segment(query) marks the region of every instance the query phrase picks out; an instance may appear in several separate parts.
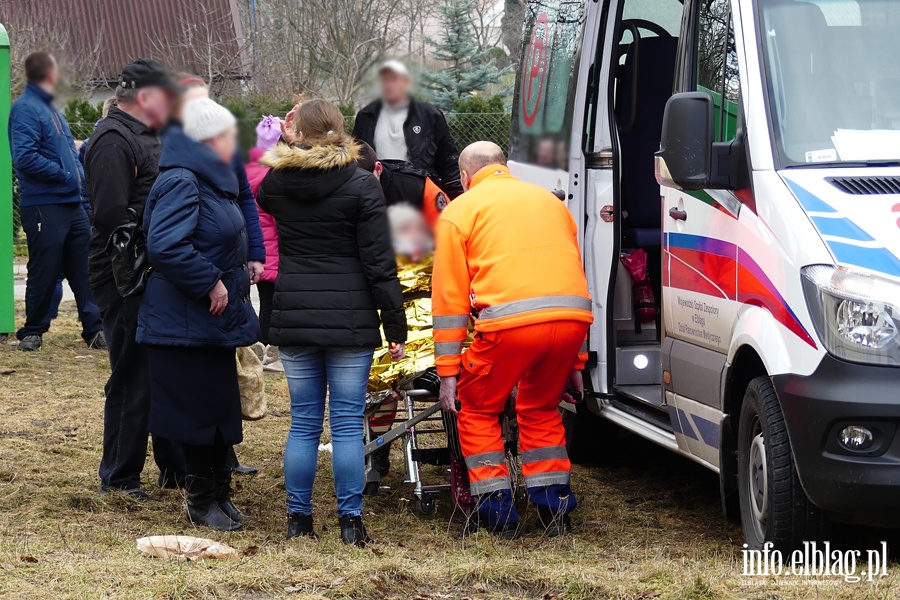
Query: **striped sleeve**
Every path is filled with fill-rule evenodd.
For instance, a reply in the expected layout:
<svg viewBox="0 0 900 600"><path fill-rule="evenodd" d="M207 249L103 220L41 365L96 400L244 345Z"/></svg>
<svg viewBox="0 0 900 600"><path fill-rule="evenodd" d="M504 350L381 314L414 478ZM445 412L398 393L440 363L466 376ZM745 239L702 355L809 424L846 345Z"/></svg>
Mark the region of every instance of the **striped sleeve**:
<svg viewBox="0 0 900 600"><path fill-rule="evenodd" d="M432 305L435 351L435 361L439 377L454 376L459 374L463 344L466 338L470 312L469 293L470 283L466 259L465 240L462 234L455 224L445 219L439 219L436 228L435 240L436 248L432 282Z"/></svg>

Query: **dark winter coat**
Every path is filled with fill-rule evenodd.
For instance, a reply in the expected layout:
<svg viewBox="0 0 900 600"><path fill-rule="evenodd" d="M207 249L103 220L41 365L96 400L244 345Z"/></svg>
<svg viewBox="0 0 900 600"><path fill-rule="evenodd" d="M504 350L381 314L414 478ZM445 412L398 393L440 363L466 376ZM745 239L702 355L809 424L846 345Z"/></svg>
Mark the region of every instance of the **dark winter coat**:
<svg viewBox="0 0 900 600"><path fill-rule="evenodd" d="M386 337L390 342L406 341L406 326L402 295L389 230L385 203L380 184L372 174L357 168L358 147L355 143L306 149L280 143L263 157L261 162L273 168L263 180L257 198L261 208L275 218L279 243L280 265L275 285L274 306L268 340L278 346L376 347L381 345L378 310L380 309Z"/></svg>
<svg viewBox="0 0 900 600"><path fill-rule="evenodd" d="M250 301L250 279L247 267L248 245L245 222L237 202L239 185L231 165L224 163L205 145L188 138L180 129L169 134L160 159L160 174L149 195L144 214L143 228L147 237L147 250L153 270L143 297L138 320L137 341L146 344L173 346L200 346L235 347L253 345L260 336L259 324ZM228 304L223 315L210 315L209 293L220 279L228 291Z"/></svg>
<svg viewBox="0 0 900 600"><path fill-rule="evenodd" d="M85 166L88 194L93 212L93 229L89 267L89 275L92 287L98 287L113 279L111 263L106 251L109 239L115 229L133 220L127 209L132 209L139 215L143 213L147 198L159 172L161 146L157 133L139 120L117 107L112 107L107 117L98 123L89 141L85 156Z"/></svg>
<svg viewBox="0 0 900 600"><path fill-rule="evenodd" d="M12 105L9 117L9 141L20 193L20 206L28 206L80 202L84 175L71 132L63 115L51 104L53 96L37 85L29 81L23 93Z"/></svg>
<svg viewBox="0 0 900 600"><path fill-rule="evenodd" d="M439 187L454 199L463 192L458 164L458 153L443 113L437 108L427 103L410 99L407 119L404 125L404 134L411 164L426 171ZM354 123L353 136L358 139L367 143L377 150L374 142L375 130L382 107L382 100L377 100L364 107L357 115Z"/></svg>

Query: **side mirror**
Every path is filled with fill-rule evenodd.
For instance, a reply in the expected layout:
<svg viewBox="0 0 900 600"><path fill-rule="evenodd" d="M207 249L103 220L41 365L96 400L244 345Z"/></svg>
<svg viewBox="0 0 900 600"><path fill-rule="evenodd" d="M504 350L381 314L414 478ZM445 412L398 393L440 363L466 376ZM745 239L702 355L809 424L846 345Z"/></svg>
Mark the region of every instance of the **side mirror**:
<svg viewBox="0 0 900 600"><path fill-rule="evenodd" d="M732 161L732 153L736 157L743 145L741 133L732 142L714 142L714 120L715 108L712 96L701 91L674 94L666 103L661 136L660 150L655 155L657 181L663 186L689 190L712 189L737 189L737 179L731 166L737 166L740 161Z"/></svg>

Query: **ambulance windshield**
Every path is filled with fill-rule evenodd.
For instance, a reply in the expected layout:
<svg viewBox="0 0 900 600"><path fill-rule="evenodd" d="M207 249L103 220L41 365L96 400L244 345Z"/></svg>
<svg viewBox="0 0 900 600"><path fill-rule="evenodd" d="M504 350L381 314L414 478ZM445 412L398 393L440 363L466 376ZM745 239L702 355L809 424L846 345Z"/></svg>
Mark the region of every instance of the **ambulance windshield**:
<svg viewBox="0 0 900 600"><path fill-rule="evenodd" d="M782 166L830 163L900 161L900 6L900 0L758 0L769 113Z"/></svg>

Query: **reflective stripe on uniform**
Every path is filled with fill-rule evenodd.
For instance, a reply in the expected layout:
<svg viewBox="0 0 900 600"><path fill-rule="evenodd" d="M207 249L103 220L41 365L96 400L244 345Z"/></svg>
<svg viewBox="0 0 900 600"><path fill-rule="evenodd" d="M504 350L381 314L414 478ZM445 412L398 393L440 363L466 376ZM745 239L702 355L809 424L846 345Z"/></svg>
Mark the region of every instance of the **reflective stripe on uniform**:
<svg viewBox="0 0 900 600"><path fill-rule="evenodd" d="M463 341L454 341L452 342L437 342L434 344L435 350L435 356L447 356L458 355L462 353Z"/></svg>
<svg viewBox="0 0 900 600"><path fill-rule="evenodd" d="M547 472L530 475L524 477L525 483L527 488L542 487L553 485L568 485L570 481L570 471L555 471L553 472Z"/></svg>
<svg viewBox="0 0 900 600"><path fill-rule="evenodd" d="M465 457L465 464L468 469L474 469L485 466L506 465L506 459L505 452L501 451L494 451L492 452L486 452Z"/></svg>
<svg viewBox="0 0 900 600"><path fill-rule="evenodd" d="M568 459L567 451L564 446L550 446L539 448L526 450L521 453L521 459L523 464L555 459Z"/></svg>
<svg viewBox="0 0 900 600"><path fill-rule="evenodd" d="M511 490L511 479L507 476L502 477L495 477L479 481L472 481L470 484L470 490L471 494L476 496L503 490Z"/></svg>
<svg viewBox="0 0 900 600"><path fill-rule="evenodd" d="M579 296L547 296L525 299L487 307L481 310L478 321L482 321L521 314L546 309L577 309L591 311L592 307L590 298Z"/></svg>
<svg viewBox="0 0 900 600"><path fill-rule="evenodd" d="M469 321L469 314L463 314L461 315L437 316L433 317L433 329L450 329L467 328Z"/></svg>

